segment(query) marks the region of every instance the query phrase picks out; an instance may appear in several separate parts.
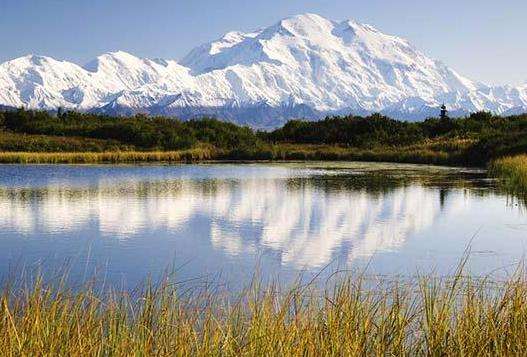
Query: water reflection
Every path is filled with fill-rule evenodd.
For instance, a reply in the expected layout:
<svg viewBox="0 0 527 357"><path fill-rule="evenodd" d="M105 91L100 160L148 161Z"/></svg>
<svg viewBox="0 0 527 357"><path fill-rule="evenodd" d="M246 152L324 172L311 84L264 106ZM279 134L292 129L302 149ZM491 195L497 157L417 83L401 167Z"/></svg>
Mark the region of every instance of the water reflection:
<svg viewBox="0 0 527 357"><path fill-rule="evenodd" d="M133 245L134 240L147 237L154 232L164 232L174 239L189 240L188 231L194 231L207 236L213 249L222 252L226 258L252 256L265 251L276 252L282 266L298 269L316 269L329 263L337 256L346 262L384 252L394 252L401 249L408 237L433 225L445 208L451 214L461 208L466 209L466 196L486 192L474 190L464 192L463 188L482 184L478 173L472 173L462 180L458 171L454 180L449 171L438 174L409 173L353 170L293 170L285 168L268 168L238 175L236 171L228 175L198 175L194 179L174 172L174 177L150 180L147 168L143 175L132 175L109 180L105 174L78 185L52 182L32 187L17 185L0 187L0 230L38 239L42 235L73 235L78 232L95 230L102 239L113 239Z"/></svg>

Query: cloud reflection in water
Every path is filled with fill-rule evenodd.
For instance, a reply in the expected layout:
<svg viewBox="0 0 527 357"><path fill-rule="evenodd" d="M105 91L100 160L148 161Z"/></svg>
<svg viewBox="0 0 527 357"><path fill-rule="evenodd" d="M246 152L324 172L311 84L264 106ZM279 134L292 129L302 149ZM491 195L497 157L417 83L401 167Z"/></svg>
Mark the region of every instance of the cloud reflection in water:
<svg viewBox="0 0 527 357"><path fill-rule="evenodd" d="M304 177L269 177L255 175L239 179L232 178L216 179L176 179L160 181L125 180L113 185L102 181L97 185L75 188L59 185L33 189L0 189L0 229L30 235L39 232L64 234L81 230L88 226L97 227L101 237L108 239L133 240L139 235L161 229L179 234L191 224L196 217L204 217L212 247L232 256L254 254L265 249L277 252L283 265L296 268L317 268L328 264L337 255L344 255L346 261L371 256L377 252L394 251L401 247L409 235L429 227L442 210L438 191L419 184L383 185L377 189L369 189L365 186L345 186L356 179L352 176ZM342 185L334 186L335 181Z"/></svg>

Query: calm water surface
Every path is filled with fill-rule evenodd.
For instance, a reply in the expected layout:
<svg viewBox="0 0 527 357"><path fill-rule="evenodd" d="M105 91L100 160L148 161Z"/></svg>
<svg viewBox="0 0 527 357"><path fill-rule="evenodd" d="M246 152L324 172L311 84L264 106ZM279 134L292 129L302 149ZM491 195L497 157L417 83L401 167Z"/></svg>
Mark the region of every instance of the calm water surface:
<svg viewBox="0 0 527 357"><path fill-rule="evenodd" d="M291 164L143 166L0 166L0 277L4 278L22 271L41 270L51 272L67 265L76 280L97 274L112 283L136 284L149 275L157 276L170 267L181 280L199 277L220 277L230 282L242 282L250 279L256 268L265 276L278 275L286 279L338 268L367 268L372 274L411 275L417 272L450 273L471 241L470 270L477 274L487 274L516 266L527 251L527 214L522 204L498 191L483 171L406 165L343 163Z"/></svg>

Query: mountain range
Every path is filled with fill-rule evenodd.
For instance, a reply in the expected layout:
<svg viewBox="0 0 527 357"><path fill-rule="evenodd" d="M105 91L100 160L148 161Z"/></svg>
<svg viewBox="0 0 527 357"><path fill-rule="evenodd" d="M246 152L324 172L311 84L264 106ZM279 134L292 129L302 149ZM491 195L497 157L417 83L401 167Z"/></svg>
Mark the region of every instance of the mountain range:
<svg viewBox="0 0 527 357"><path fill-rule="evenodd" d="M117 115L146 114L175 116L186 119L207 115L242 124L265 129L280 126L291 118L320 119L328 115L382 113L398 119L418 120L437 115L439 106L444 102L455 116L483 110L505 115L527 112L527 86L493 86L470 80L439 61L429 58L405 39L385 34L371 26L350 20L333 21L314 14L305 14L286 18L269 27L249 32L230 32L219 39L197 47L181 60L143 59L121 51L104 54L83 66L43 56L29 55L0 64L0 107L24 107L33 109L54 110L61 108Z"/></svg>

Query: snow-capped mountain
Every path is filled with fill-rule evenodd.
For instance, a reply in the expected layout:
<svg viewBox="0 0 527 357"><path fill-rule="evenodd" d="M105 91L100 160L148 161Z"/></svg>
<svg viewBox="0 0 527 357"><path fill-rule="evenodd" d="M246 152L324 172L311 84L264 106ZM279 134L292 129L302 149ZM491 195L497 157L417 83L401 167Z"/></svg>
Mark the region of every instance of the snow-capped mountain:
<svg viewBox="0 0 527 357"><path fill-rule="evenodd" d="M270 27L246 33L230 32L220 39L193 49L181 62L156 59L141 59L122 51L104 54L83 67L68 62L30 55L0 64L0 105L54 110L59 107L116 114L131 114L139 112L177 116L184 118L211 115L249 125L266 128L280 125L290 118L318 119L329 114L382 112L397 118L415 120L437 114L437 107L443 102L457 114L481 110L488 110L498 113L519 113L527 110L527 85L518 87L505 86L493 87L467 79L442 63L429 58L403 39L385 34L372 27L349 20L336 22L311 13L284 19Z"/></svg>

